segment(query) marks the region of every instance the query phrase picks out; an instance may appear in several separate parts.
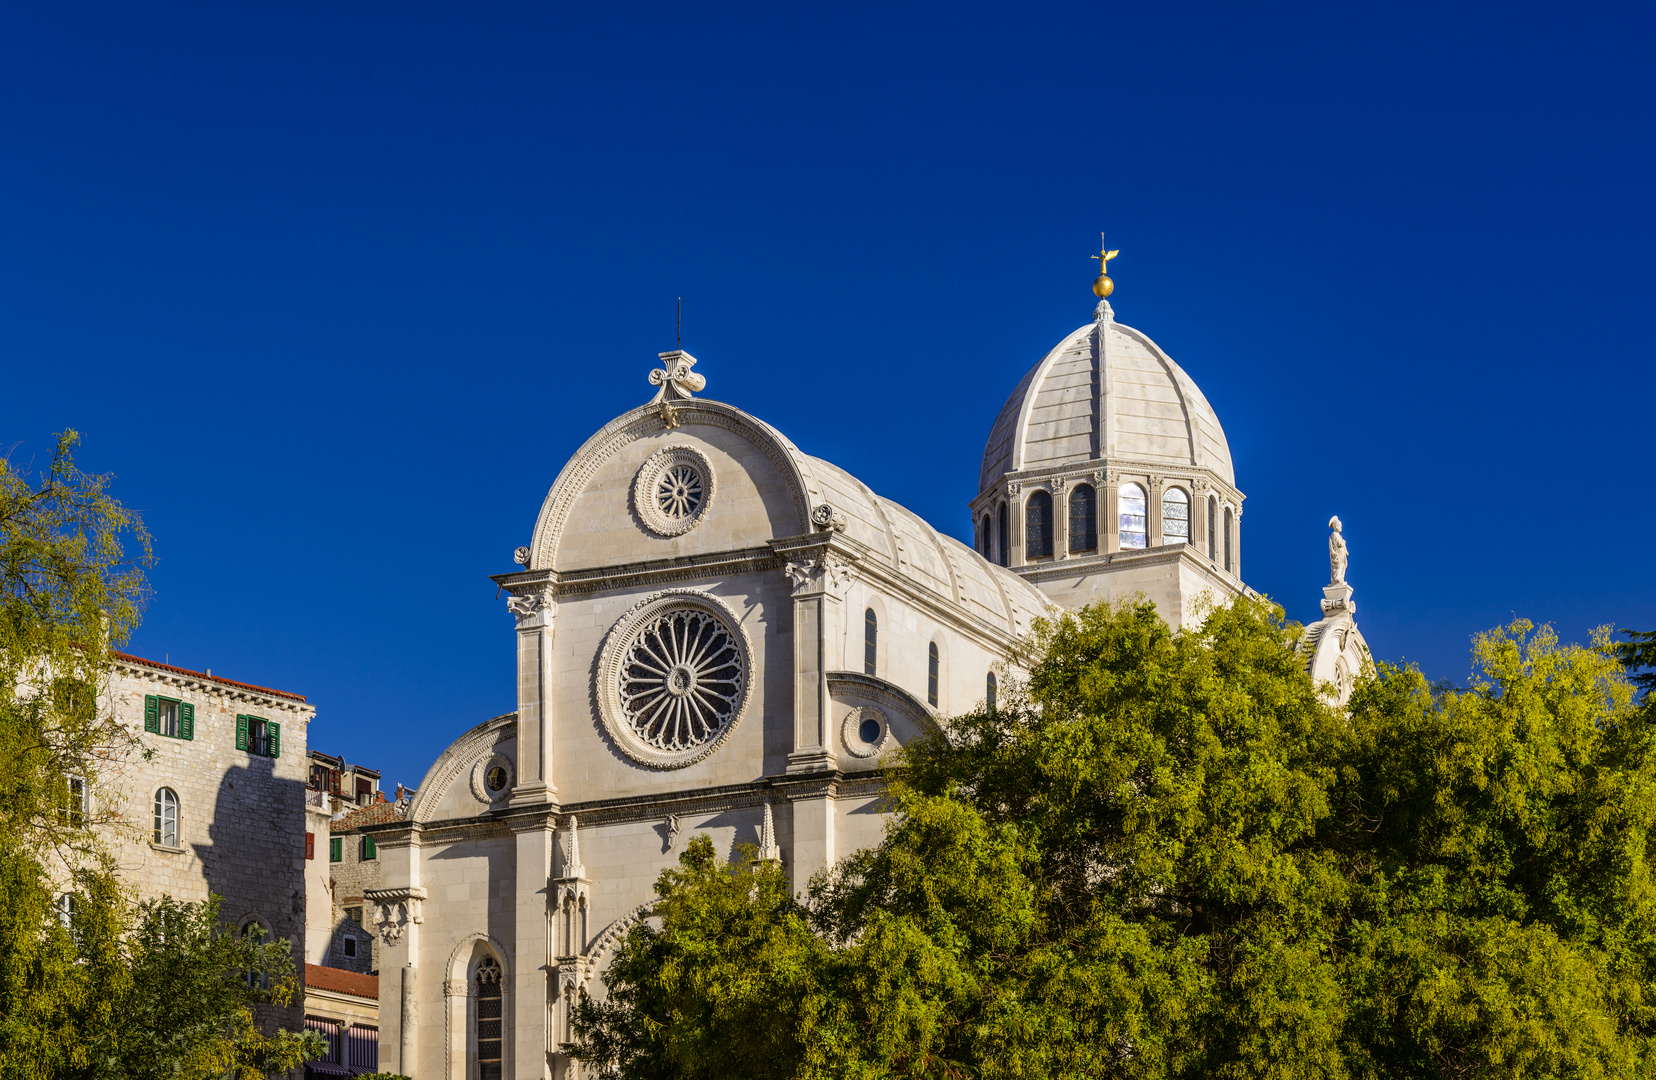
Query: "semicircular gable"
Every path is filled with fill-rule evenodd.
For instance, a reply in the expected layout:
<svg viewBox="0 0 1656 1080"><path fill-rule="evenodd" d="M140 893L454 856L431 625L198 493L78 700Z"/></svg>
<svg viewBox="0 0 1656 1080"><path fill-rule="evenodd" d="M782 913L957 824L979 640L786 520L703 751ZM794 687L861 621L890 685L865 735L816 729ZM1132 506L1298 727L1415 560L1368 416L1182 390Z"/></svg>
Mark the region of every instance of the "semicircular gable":
<svg viewBox="0 0 1656 1080"><path fill-rule="evenodd" d="M480 758L495 752L496 748L507 742L516 741L516 712L501 715L477 725L460 736L440 755L424 776L409 810L409 819L416 822L428 822L439 818L439 810L457 783L469 788L469 772Z"/></svg>
<svg viewBox="0 0 1656 1080"><path fill-rule="evenodd" d="M644 405L616 418L586 441L559 473L543 502L530 546L529 570L556 569L560 547L577 504L596 478L618 453L638 441L702 427L731 432L758 449L778 472L792 505L788 527L775 535L796 535L811 531L810 514L812 494L817 486L803 454L776 429L735 407L711 400L692 399L672 402L672 414L664 417L661 405Z"/></svg>

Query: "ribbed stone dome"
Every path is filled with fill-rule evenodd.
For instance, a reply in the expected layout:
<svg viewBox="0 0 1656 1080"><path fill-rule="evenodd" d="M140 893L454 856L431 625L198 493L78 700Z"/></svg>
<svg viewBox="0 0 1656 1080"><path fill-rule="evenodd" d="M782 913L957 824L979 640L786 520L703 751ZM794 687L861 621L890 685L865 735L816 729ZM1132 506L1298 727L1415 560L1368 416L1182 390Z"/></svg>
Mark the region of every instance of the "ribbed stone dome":
<svg viewBox="0 0 1656 1080"><path fill-rule="evenodd" d="M1145 334L1113 321L1105 304L1103 321L1083 326L1065 338L1023 377L999 413L988 438L980 472L980 493L990 488L1006 473L1101 459L1173 468L1205 468L1234 488L1235 478L1227 440L1215 412L1190 377Z"/></svg>

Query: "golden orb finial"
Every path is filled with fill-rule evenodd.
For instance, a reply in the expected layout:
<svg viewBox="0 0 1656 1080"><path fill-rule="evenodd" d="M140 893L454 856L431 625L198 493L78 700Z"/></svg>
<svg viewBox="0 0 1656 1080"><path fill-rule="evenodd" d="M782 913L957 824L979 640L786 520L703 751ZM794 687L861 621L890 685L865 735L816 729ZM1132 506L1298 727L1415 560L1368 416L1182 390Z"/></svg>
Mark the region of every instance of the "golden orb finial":
<svg viewBox="0 0 1656 1080"><path fill-rule="evenodd" d="M1107 276L1108 262L1119 255L1119 250L1109 250L1103 242L1105 234L1101 232L1101 253L1091 257L1101 261L1100 273L1093 283L1093 292L1101 299L1108 298L1113 292L1114 284L1111 278Z"/></svg>

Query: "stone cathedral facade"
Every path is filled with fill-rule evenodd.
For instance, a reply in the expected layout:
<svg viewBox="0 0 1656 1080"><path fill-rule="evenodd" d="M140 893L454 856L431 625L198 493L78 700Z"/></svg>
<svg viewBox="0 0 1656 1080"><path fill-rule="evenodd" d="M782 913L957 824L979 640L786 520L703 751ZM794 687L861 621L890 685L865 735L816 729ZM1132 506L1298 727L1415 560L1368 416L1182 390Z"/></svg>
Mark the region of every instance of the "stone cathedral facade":
<svg viewBox="0 0 1656 1080"><path fill-rule="evenodd" d="M370 827L380 855L380 884L365 892L380 954L381 1067L423 1080L535 1080L574 1074L562 1053L573 995L603 992L599 976L624 930L647 914L654 881L692 834L707 833L724 852L746 843L781 861L801 891L812 874L881 836L879 765L886 752L995 696L1015 643L1044 612L1142 593L1175 625L1248 590L1241 579L1242 498L1220 421L1191 378L1144 334L1116 322L1106 299L1091 322L1064 338L1019 381L990 430L973 509L975 546L952 539L739 407L706 398L688 353L662 353L653 398L605 425L577 451L550 486L517 572L497 576L515 620L517 710L467 730L435 761L403 817ZM1306 664L1338 694L1367 657L1344 576L1343 540L1338 570L1324 596L1325 619L1305 635Z"/></svg>

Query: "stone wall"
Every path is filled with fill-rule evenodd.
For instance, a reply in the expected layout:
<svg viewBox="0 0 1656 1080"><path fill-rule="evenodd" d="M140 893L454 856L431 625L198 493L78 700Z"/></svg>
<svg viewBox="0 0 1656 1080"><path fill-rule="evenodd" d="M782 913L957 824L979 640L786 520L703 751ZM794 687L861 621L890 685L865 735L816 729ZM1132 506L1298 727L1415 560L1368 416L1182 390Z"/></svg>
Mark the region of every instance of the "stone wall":
<svg viewBox="0 0 1656 1080"><path fill-rule="evenodd" d="M303 698L132 657L117 656L110 678L107 697L116 717L152 755L129 753L108 759L91 785L94 812L111 820L107 832L121 879L141 898L172 897L186 901L205 901L210 891L221 896L220 918L239 929L258 922L271 936L293 942L296 969L305 958L307 890L305 782L307 766L307 728L316 711ZM146 698L152 695L189 705L193 723L176 737L144 730ZM237 748L237 715L258 717L279 724L279 751L273 758ZM158 844L155 833L155 799L162 787L178 796L177 844ZM286 1027L297 1027L303 1014L297 1006L271 1015Z"/></svg>

